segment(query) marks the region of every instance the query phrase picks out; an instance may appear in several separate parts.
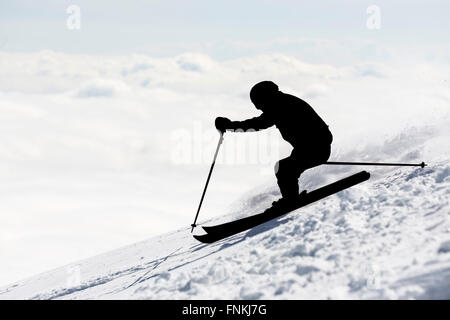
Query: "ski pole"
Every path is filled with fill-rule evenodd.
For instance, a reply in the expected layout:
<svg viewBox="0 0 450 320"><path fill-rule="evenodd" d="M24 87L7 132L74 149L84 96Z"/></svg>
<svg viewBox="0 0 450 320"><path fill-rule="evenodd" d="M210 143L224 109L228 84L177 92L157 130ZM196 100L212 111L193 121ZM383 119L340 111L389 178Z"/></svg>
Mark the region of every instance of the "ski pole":
<svg viewBox="0 0 450 320"><path fill-rule="evenodd" d="M428 165L423 162L417 164L407 163L380 163L362 162L327 162L323 164L330 165L364 165L383 166L419 166L422 168L423 168Z"/></svg>
<svg viewBox="0 0 450 320"><path fill-rule="evenodd" d="M201 198L199 205L193 224L191 224L192 227L191 232L191 234L196 226L196 223L204 198L209 182L211 176L216 160L219 151L220 145L221 145L223 141L223 137L224 133L220 133L220 136L214 156L212 164L207 178L206 182Z"/></svg>

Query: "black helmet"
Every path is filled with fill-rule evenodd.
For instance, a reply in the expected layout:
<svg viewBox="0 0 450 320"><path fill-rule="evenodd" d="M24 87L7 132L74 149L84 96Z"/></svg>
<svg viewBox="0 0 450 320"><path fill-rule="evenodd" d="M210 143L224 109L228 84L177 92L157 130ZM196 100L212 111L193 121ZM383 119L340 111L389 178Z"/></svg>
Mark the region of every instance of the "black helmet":
<svg viewBox="0 0 450 320"><path fill-rule="evenodd" d="M251 101L255 104L259 103L271 98L274 94L278 92L279 90L278 86L273 82L271 81L262 81L253 86L250 92L250 97Z"/></svg>

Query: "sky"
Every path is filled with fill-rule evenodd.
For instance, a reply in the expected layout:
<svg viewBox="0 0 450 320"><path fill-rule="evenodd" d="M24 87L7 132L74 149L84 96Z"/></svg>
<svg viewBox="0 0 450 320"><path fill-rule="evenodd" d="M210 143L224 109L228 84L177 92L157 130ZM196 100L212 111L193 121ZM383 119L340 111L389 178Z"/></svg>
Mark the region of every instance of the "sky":
<svg viewBox="0 0 450 320"><path fill-rule="evenodd" d="M450 3L443 1L340 1L188 1L4 1L0 2L0 206L0 284L6 284L33 274L144 239L156 234L188 226L194 217L218 137L212 124L216 115L239 119L258 115L248 99L249 88L258 81L272 79L285 92L297 95L308 101L330 126L335 137L332 156L336 159L362 160L370 154L373 160L398 160L392 152L373 159L375 152L367 152L406 133L419 140L439 129L436 123L448 121L450 41L448 14ZM200 217L204 220L227 213L236 201L255 188L274 184L273 164L291 151L274 128L258 134L226 135ZM424 155L419 151L408 158L419 160ZM80 18L73 20L74 6Z"/></svg>
<svg viewBox="0 0 450 320"><path fill-rule="evenodd" d="M155 56L170 56L188 51L200 51L219 59L227 59L260 52L283 51L305 59L339 63L333 56L323 54L315 58L312 46L318 39L332 41L348 41L356 39L363 42L375 41L383 45L409 46L440 45L449 40L450 21L446 18L450 5L447 1L379 1L375 2L357 1L273 1L269 0L223 1L118 1L13 1L3 0L0 5L0 34L3 50L28 52L46 49L71 53L95 54L146 53ZM81 17L80 29L71 30L66 27L69 5L75 5L80 9ZM357 52L346 52L347 58L374 59L374 53L369 46ZM380 29L367 29L367 19L375 13L369 6L376 6L379 10Z"/></svg>

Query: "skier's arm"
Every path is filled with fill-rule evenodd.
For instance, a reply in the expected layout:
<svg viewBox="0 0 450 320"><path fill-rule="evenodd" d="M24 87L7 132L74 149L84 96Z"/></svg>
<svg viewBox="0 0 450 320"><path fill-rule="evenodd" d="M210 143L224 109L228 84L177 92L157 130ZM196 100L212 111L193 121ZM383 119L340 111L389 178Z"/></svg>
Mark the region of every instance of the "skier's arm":
<svg viewBox="0 0 450 320"><path fill-rule="evenodd" d="M242 121L232 121L226 118L218 117L216 120L216 127L219 131L223 132L227 130L252 131L257 131L265 129L270 127L274 124L273 120L262 114L263 115Z"/></svg>

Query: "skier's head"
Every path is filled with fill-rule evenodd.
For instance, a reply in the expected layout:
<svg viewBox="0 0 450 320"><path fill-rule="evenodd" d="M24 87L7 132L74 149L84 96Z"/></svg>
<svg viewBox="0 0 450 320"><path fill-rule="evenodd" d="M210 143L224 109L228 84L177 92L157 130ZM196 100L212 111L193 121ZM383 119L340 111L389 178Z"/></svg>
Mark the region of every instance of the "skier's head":
<svg viewBox="0 0 450 320"><path fill-rule="evenodd" d="M253 103L257 109L264 111L268 109L274 103L272 103L275 99L278 93L280 92L278 86L274 82L270 81L262 81L253 86L250 92L250 98Z"/></svg>

